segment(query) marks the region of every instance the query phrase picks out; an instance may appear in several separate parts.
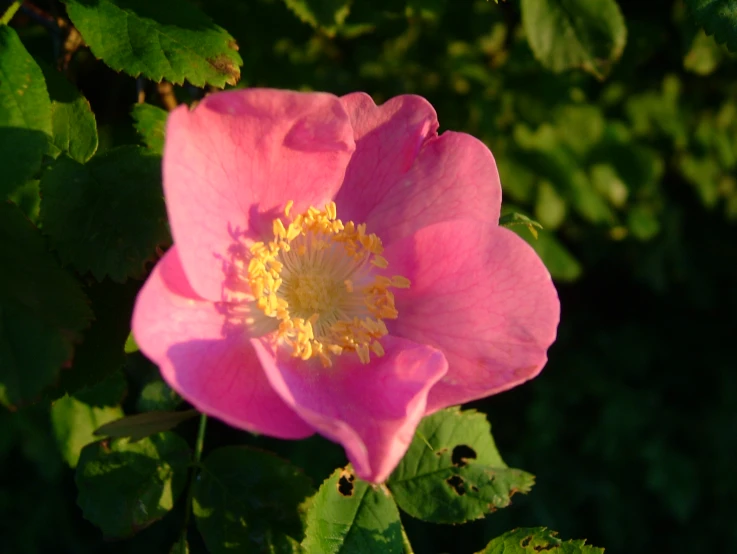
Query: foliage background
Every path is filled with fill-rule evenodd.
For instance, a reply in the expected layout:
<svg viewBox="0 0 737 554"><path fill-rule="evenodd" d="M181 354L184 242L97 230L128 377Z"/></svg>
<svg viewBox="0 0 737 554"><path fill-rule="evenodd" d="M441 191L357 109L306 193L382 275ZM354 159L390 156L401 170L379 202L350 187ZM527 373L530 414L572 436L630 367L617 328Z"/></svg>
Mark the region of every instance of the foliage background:
<svg viewBox="0 0 737 554"><path fill-rule="evenodd" d="M536 242L523 227L519 230L540 252L557 281L563 308L559 339L541 376L531 383L473 406L488 413L499 446L509 464L535 473L537 484L529 496L516 496L512 506L475 523L453 527L431 526L407 519L406 524L416 552L475 552L493 537L512 527L545 525L568 537L584 537L614 553L675 552L729 552L737 550L737 472L733 471L737 453L737 376L733 346L737 321L737 64L734 56L698 29L682 0L619 0L627 31L626 48L603 80L582 69L553 74L534 58L523 29L518 2L419 0L355 0L345 20L340 1L322 3L337 8L319 15L321 30L300 20L298 0L200 0L197 5L238 40L243 63L240 85L347 92L363 89L379 101L404 92L424 95L437 109L442 129L464 130L481 138L492 148L501 170L506 209L519 209L545 225ZM0 534L3 552L164 552L176 538L177 510L132 540L107 544L77 508L74 478L57 447L47 406L42 404L11 412L0 407ZM101 153L115 146L138 143L130 110L142 87L151 103L161 102L154 86L111 71L82 48L71 61L69 72L90 103L97 120ZM205 446L250 442L288 456L319 484L343 461L341 450L319 439L289 443L246 437L212 421ZM12 23L35 59L53 67L61 45L34 14L24 9ZM133 411L154 371L137 353L126 359L129 388L124 407ZM138 285L116 288L122 322ZM63 6L54 2L33 2L46 13L63 15ZM190 101L198 92L185 85L174 89L180 101ZM184 436L194 436L195 422L182 425ZM309 454L317 448L325 454L318 459Z"/></svg>

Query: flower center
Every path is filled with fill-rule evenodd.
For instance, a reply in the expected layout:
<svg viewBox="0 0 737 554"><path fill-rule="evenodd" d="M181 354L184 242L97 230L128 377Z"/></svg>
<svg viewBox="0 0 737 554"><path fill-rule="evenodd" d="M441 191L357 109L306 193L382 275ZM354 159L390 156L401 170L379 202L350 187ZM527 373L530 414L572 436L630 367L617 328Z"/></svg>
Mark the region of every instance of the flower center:
<svg viewBox="0 0 737 554"><path fill-rule="evenodd" d="M313 207L293 218L290 214L292 201L286 205L284 222L281 217L273 221L273 241L257 242L250 247L251 257L248 266L248 281L257 306L268 317L278 321L276 335L292 348L293 356L306 360L318 356L326 367L332 365L332 356L354 351L362 363L369 363L371 351L378 357L384 354L380 339L388 333L384 320L398 317L391 288L408 288L410 281L402 276L388 277L380 273L388 267L388 261L381 256L383 249L381 241L375 234L367 234L365 224L344 223L338 219L335 202L330 202L323 211Z"/></svg>

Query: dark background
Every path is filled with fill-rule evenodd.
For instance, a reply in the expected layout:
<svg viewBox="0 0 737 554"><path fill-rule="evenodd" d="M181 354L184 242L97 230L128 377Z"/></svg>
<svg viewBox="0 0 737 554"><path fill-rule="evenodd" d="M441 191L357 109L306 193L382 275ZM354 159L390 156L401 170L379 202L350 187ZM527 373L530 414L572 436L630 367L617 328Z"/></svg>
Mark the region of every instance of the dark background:
<svg viewBox="0 0 737 554"><path fill-rule="evenodd" d="M488 413L499 448L508 463L536 474L538 483L527 497L515 496L512 506L465 526L431 526L407 519L406 526L417 553L472 553L506 529L543 525L559 531L563 538L585 538L612 554L737 552L737 365L734 352L737 333L737 70L736 59L696 29L682 1L619 0L628 29L627 48L604 82L580 71L554 75L534 60L521 28L517 2L356 0L346 27L331 38L299 21L280 0L202 0L198 5L237 39L243 59L242 85L347 92L363 89L379 102L399 93L423 94L437 109L442 129L464 130L486 141L498 159L507 209L522 210L546 226L536 242L524 227L518 231L538 249L556 279L562 305L562 322L546 368L535 381L472 406ZM57 452L46 409L38 405L12 414L0 409L0 553L166 552L176 537L181 513L174 513L130 541L103 544L99 531L80 517L72 474ZM136 98L136 80L108 69L81 50L70 65L70 74L90 101L100 129L101 149L137 141L129 113ZM248 438L214 422L208 429L206 451L219 444L249 441L289 456L319 482L342 461L342 450L319 439L293 443ZM38 58L54 62L54 39L23 12L13 21L29 50ZM134 355L129 361L132 400L141 374L154 371ZM175 91L182 101L197 94L186 87ZM197 424L189 422L179 429L191 439ZM155 88L146 84L150 102L157 103ZM39 2L47 10L59 5Z"/></svg>

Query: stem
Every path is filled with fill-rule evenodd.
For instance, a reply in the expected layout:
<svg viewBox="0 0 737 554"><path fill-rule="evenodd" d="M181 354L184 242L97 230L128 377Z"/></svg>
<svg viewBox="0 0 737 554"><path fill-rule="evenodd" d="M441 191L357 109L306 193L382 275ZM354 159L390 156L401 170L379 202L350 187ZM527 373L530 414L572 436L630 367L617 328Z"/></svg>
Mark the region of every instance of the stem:
<svg viewBox="0 0 737 554"><path fill-rule="evenodd" d="M22 0L15 0L5 12L0 19L0 25L8 25L11 20L20 8L22 4Z"/></svg>
<svg viewBox="0 0 737 554"><path fill-rule="evenodd" d="M403 540L404 550L405 554L414 554L411 544L405 530L403 526L401 526L402 540Z"/></svg>
<svg viewBox="0 0 737 554"><path fill-rule="evenodd" d="M205 414L201 414L200 417L198 432L196 439L192 462L192 470L188 487L187 497L185 509L185 518L182 533L182 542L186 541L191 511L192 513L193 489L193 483L198 471L203 451L207 417Z"/></svg>

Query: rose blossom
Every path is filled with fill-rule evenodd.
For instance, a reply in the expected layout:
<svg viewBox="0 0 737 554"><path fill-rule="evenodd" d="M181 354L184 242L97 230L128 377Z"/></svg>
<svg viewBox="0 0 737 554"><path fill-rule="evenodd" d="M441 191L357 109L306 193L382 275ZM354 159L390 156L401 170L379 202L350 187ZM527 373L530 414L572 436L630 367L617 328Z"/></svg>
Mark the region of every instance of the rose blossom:
<svg viewBox="0 0 737 554"><path fill-rule="evenodd" d="M435 110L418 96L398 96L379 106L361 92L339 98L328 94L250 89L212 94L192 110L181 106L169 116L163 164L164 191L175 245L160 259L137 298L132 327L140 350L158 365L165 380L197 409L245 430L288 439L304 438L316 432L342 444L359 477L376 483L385 480L405 453L420 419L428 413L506 390L535 376L546 362L546 351L555 338L560 306L550 276L535 252L517 235L498 225L502 192L494 159L486 145L464 133L446 132L438 136Z"/></svg>

